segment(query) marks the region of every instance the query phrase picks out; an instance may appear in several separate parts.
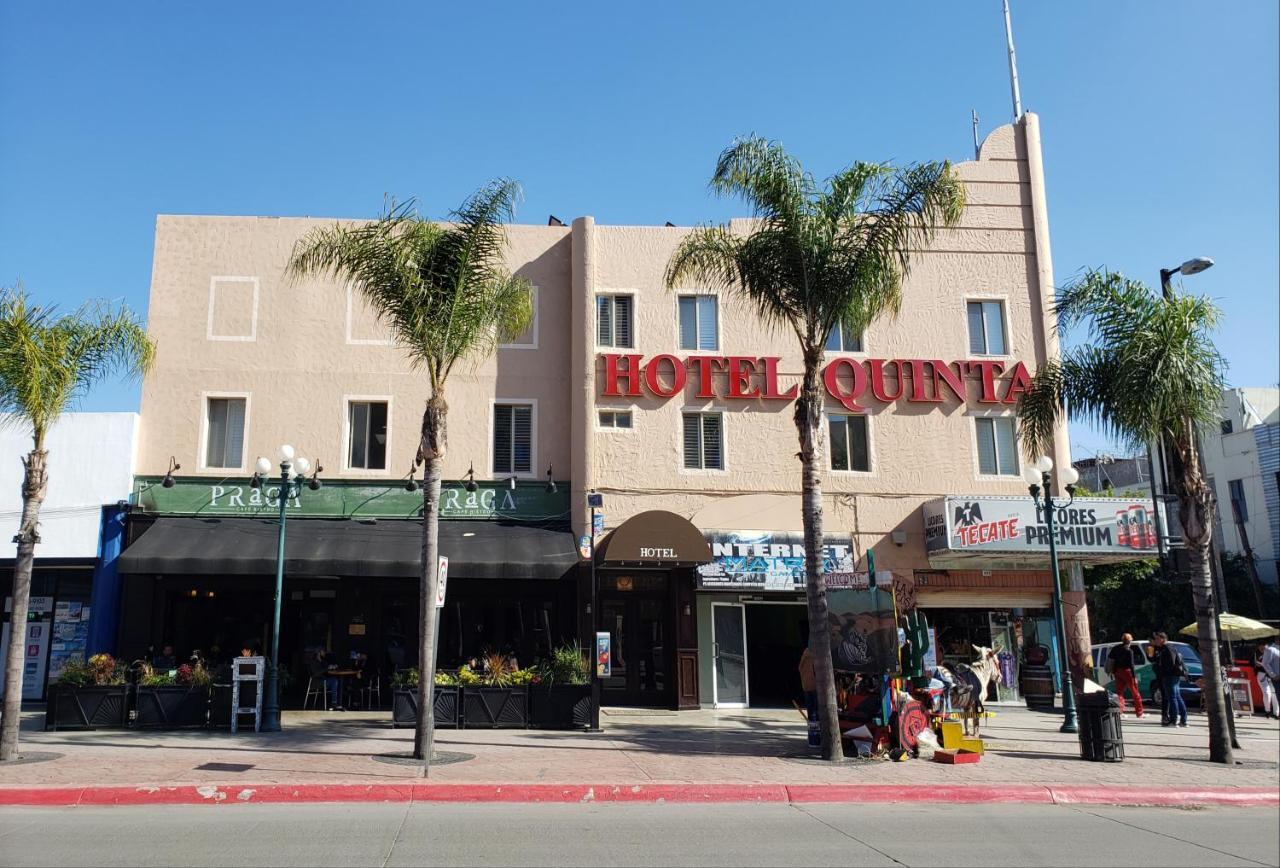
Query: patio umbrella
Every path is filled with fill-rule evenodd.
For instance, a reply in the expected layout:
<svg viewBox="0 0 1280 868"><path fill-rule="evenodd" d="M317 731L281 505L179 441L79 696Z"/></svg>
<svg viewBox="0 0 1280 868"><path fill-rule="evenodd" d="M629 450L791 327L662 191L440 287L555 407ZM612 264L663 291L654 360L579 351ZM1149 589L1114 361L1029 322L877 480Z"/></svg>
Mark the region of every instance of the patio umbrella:
<svg viewBox="0 0 1280 868"><path fill-rule="evenodd" d="M1235 614L1224 613L1219 616L1219 630L1222 639L1226 641L1245 641L1268 637L1279 634L1280 630L1261 622ZM1180 634L1195 636L1197 632L1197 625L1193 623L1181 629Z"/></svg>

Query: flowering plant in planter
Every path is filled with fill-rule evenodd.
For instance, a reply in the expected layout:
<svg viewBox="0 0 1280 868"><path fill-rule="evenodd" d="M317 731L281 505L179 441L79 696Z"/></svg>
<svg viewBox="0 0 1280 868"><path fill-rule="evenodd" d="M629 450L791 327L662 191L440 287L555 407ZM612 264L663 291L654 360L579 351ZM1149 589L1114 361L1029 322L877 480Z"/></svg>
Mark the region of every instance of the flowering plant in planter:
<svg viewBox="0 0 1280 868"><path fill-rule="evenodd" d="M125 678L125 669L110 654L97 654L84 661L68 661L50 691L46 711L45 728L51 730L62 728L93 729L100 727L124 727L128 717L128 688Z"/></svg>

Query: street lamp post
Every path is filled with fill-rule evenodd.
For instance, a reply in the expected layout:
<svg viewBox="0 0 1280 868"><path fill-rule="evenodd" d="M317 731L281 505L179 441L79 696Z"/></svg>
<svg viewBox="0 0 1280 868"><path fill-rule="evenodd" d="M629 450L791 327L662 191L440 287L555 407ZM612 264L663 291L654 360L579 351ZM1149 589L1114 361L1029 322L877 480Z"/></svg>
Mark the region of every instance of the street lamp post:
<svg viewBox="0 0 1280 868"><path fill-rule="evenodd" d="M1079 478L1078 472L1071 464L1061 470L1070 499L1064 504L1055 503L1052 497L1050 472L1053 467L1053 460L1047 456L1040 456L1035 462L1028 464L1024 471L1024 479L1028 482L1030 495L1039 508L1043 492L1043 510L1049 541L1054 613L1059 639L1059 652L1061 660L1064 718L1059 732L1068 733L1078 732L1077 718L1063 605L1059 568L1056 548L1055 509L1069 507L1074 500L1075 485Z"/></svg>
<svg viewBox="0 0 1280 868"><path fill-rule="evenodd" d="M282 600L287 510L288 501L299 496L302 484L311 466L306 457L296 456L294 447L285 443L278 449L280 480L277 496L279 513L278 520L276 570L270 656L264 695L261 730L267 732L277 732L281 730L278 669L279 665L279 640ZM252 488L260 488L272 469L272 461L260 456L256 462L254 475L250 484ZM309 484L312 491L321 488L319 479L313 476ZM323 468L317 467L317 474Z"/></svg>
<svg viewBox="0 0 1280 868"><path fill-rule="evenodd" d="M592 699L591 732L600 732L601 685L599 676L598 641L596 634L600 620L598 612L598 587L596 571L596 521L597 509L603 507L603 495L593 491L588 494L588 503L590 510L590 585L590 610L591 614L590 647Z"/></svg>

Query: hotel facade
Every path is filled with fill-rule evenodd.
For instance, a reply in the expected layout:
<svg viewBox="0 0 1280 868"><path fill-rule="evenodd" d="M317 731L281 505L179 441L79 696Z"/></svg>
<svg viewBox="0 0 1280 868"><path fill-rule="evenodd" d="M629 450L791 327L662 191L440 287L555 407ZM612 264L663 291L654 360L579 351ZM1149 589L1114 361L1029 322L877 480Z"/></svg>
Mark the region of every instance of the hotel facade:
<svg viewBox="0 0 1280 868"><path fill-rule="evenodd" d="M677 708L785 704L795 695L805 613L800 478L792 404L802 365L793 336L767 329L744 302L714 286L664 287L662 273L687 228L607 226L582 216L567 226L510 225L508 266L533 284L535 317L527 332L451 376L440 545L451 562L440 637L441 665L456 665L489 649L510 651L525 665L560 643L610 634L614 656L603 702ZM124 553L119 651L129 657L168 642L186 651L267 642L274 581L276 485L249 488L255 460L287 442L320 466L323 487L289 500L281 661L303 673L308 652L365 653L383 674L416 663L421 492L408 490L428 386L356 293L338 281L290 280L285 267L298 239L332 219L160 216L157 223L148 326L159 351L143 386L135 489ZM1019 650L1031 642L1053 646L1047 532L1024 483L1015 404L1037 368L1058 352L1052 305L1052 267L1038 122L1031 114L990 134L975 161L956 165L969 197L962 221L914 253L899 317L878 319L864 334L833 333L826 351L822 490L828 569L863 571L873 550L877 581L892 584L900 613L917 607L929 616L940 659L967 660L973 643L1005 651L1015 676L1000 695L1016 699ZM1126 501L1080 501L1058 515L1073 656L1089 642L1080 565L1154 551L1148 507ZM589 491L602 495L594 550L599 603L591 612ZM1051 454L1057 469L1071 466L1065 426Z"/></svg>

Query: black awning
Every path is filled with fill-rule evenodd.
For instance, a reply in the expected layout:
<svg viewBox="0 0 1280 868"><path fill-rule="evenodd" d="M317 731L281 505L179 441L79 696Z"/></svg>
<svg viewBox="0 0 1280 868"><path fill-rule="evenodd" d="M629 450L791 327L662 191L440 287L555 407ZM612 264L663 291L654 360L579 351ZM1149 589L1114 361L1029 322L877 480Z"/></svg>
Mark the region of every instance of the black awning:
<svg viewBox="0 0 1280 868"><path fill-rule="evenodd" d="M161 517L121 554L118 568L124 573L215 575L273 575L276 569L277 523L269 520L244 518ZM287 522L285 573L292 576L418 577L421 558L421 522L396 519L371 523L349 520L295 519ZM509 522L444 521L439 524L440 553L449 558L450 578L525 579L558 579L578 563L579 557L570 531Z"/></svg>

